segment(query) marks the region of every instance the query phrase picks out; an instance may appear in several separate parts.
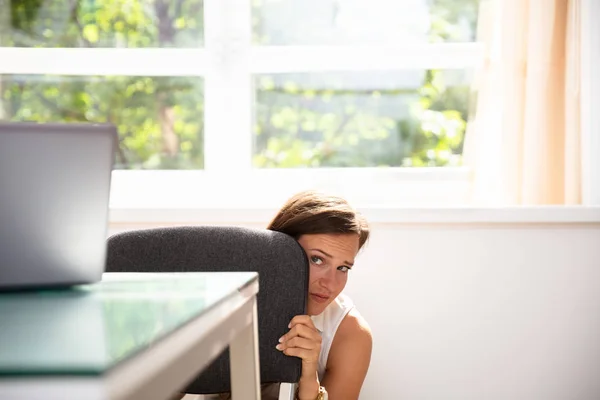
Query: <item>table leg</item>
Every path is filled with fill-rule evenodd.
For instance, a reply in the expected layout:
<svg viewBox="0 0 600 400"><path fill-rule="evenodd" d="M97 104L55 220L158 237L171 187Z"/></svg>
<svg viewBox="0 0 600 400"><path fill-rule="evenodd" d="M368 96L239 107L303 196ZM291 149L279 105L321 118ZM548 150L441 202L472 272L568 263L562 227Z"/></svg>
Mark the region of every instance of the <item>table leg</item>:
<svg viewBox="0 0 600 400"><path fill-rule="evenodd" d="M230 344L230 360L231 378L232 400L260 400L260 378L259 357L258 334L257 307L255 296L251 304L251 323L242 331L237 336Z"/></svg>

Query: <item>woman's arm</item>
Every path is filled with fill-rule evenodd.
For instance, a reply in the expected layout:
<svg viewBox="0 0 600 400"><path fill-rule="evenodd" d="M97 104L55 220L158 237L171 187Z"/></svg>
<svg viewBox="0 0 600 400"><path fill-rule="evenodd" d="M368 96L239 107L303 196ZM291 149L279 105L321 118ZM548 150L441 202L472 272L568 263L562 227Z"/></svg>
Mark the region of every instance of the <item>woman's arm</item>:
<svg viewBox="0 0 600 400"><path fill-rule="evenodd" d="M324 379L321 385L325 387L329 395L329 400L357 400L369 367L372 349L372 336L369 326L359 313L353 308L340 324L333 341L328 357L327 365Z"/></svg>
<svg viewBox="0 0 600 400"><path fill-rule="evenodd" d="M302 359L302 372L298 387L298 398L301 400L315 400L318 394L320 385L318 378L318 363L321 347L322 338L309 316L304 315L294 317L290 323L290 331L281 338L277 349L289 356L294 356Z"/></svg>

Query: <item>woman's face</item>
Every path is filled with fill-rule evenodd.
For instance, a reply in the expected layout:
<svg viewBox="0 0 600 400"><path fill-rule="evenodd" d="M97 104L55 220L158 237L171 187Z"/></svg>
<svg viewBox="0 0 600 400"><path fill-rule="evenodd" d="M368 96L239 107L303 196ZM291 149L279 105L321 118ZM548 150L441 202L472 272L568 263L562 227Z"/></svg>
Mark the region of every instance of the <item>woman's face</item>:
<svg viewBox="0 0 600 400"><path fill-rule="evenodd" d="M342 291L346 284L349 272L353 265L355 257L359 249L359 236L355 234L307 234L302 236L297 240L308 256L309 264L309 282L308 315L317 315L322 313L325 309Z"/></svg>

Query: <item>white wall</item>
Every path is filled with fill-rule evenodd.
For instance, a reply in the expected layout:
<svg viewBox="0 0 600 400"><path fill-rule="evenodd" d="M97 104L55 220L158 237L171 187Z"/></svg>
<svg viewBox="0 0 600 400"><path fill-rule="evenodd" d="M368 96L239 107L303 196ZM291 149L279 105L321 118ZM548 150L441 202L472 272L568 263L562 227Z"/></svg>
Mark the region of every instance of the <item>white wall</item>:
<svg viewBox="0 0 600 400"><path fill-rule="evenodd" d="M365 210L373 225L373 237L352 271L347 291L371 325L375 338L373 358L361 399L386 400L404 399L415 400L600 400L600 230L600 209L537 208L508 210ZM264 226L267 212L246 216L238 215L242 225ZM193 223L202 223L202 219L215 223L214 219L196 213ZM168 225L164 214L154 213L154 219ZM134 225L114 224L113 231L128 229Z"/></svg>
<svg viewBox="0 0 600 400"><path fill-rule="evenodd" d="M449 224L425 226L376 226L372 242L354 271L347 291L354 299L371 325L376 341L370 372L361 399L508 400L563 400L572 399L591 400L600 398L600 250L600 226L514 224L502 226Z"/></svg>

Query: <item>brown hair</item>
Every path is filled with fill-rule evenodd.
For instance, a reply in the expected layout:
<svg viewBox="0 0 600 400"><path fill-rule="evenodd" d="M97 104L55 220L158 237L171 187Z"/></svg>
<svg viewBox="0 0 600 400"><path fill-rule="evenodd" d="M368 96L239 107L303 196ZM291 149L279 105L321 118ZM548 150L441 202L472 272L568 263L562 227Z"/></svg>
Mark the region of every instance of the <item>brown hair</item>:
<svg viewBox="0 0 600 400"><path fill-rule="evenodd" d="M357 234L359 238L359 250L367 242L369 235L369 228L366 219L351 207L347 201L339 197L314 191L304 191L295 195L286 202L269 224L267 229L288 234L296 239L305 234Z"/></svg>

